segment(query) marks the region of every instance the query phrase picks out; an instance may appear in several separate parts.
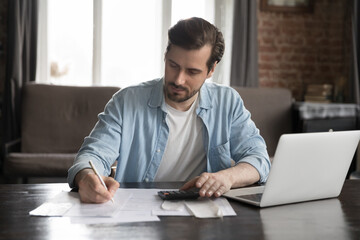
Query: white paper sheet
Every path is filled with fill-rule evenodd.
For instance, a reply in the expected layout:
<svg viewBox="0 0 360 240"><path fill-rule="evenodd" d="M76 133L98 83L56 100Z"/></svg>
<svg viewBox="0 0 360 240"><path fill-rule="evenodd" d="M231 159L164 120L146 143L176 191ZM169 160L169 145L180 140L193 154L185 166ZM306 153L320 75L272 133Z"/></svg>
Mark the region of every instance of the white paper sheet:
<svg viewBox="0 0 360 240"><path fill-rule="evenodd" d="M163 202L157 195L157 191L161 191L158 189L123 189L121 188L117 190L116 194L127 195L131 196L121 210L115 215L110 218L71 218L71 222L75 224L88 224L111 223L136 222L160 221L159 217L152 214L151 211L153 208L158 206Z"/></svg>
<svg viewBox="0 0 360 240"><path fill-rule="evenodd" d="M192 200L193 201L185 201L185 205L194 216L198 218L220 218L224 217L222 211L218 205L211 200L206 198L202 199L200 199L196 201Z"/></svg>
<svg viewBox="0 0 360 240"><path fill-rule="evenodd" d="M159 216L151 215L144 215L139 212L122 212L115 216L109 218L103 217L102 218L96 217L86 217L88 218L80 217L72 217L71 219L71 223L76 224L94 224L115 223L122 223L143 222L150 222L159 221L161 220L157 217Z"/></svg>
<svg viewBox="0 0 360 240"><path fill-rule="evenodd" d="M79 196L78 199L78 204L74 204L72 208L67 212L63 216L70 217L111 217L116 215L124 206L131 197L132 195L131 193L118 191L117 192L114 196L114 202L110 201L107 202L102 204L94 204L80 203Z"/></svg>
<svg viewBox="0 0 360 240"><path fill-rule="evenodd" d="M172 209L168 209L168 210L163 208L162 205L153 208L152 213L153 215L162 216L192 216L193 214L187 209L185 204L189 201L180 201L173 204L176 206ZM219 198L212 198L208 200L211 201L217 205L221 211L224 217L225 216L236 216L235 212L226 198L221 197ZM178 205L178 204L182 204L183 206L181 209ZM178 208L178 210L174 209L174 208ZM171 201L166 201L169 202Z"/></svg>
<svg viewBox="0 0 360 240"><path fill-rule="evenodd" d="M62 192L58 194L48 202L46 202L40 206L29 213L30 215L37 216L55 216L78 217L110 217L117 214L123 207L131 196L128 192L122 192L118 191L114 197L114 203L111 201L101 204L91 204L81 203L80 198L78 193L74 192Z"/></svg>
<svg viewBox="0 0 360 240"><path fill-rule="evenodd" d="M37 208L29 212L30 215L35 216L62 216L74 205L71 203L54 203L46 202Z"/></svg>
<svg viewBox="0 0 360 240"><path fill-rule="evenodd" d="M164 202L157 194L158 191L169 190L175 189L125 189L119 188L114 197L114 204L110 201L103 204L85 204L80 202L79 194L74 192L62 192L55 196L53 199L30 212L30 215L41 216L57 216L70 217L72 223L83 224L120 223L127 222L161 221L157 216L192 216L193 214L185 206L186 200L179 203L164 203L169 206L168 210L161 208ZM236 214L229 203L226 198L215 198L209 200L221 210L223 216L235 216Z"/></svg>

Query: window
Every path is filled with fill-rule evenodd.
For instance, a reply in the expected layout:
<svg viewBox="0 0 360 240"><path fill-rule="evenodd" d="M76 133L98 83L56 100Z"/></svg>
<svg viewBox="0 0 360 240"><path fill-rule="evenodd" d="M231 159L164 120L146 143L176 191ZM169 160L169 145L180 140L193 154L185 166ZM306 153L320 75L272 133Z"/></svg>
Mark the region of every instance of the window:
<svg viewBox="0 0 360 240"><path fill-rule="evenodd" d="M63 0L59 1L51 0L48 3L48 55L50 70L50 78L52 83L72 85L87 85L91 84L92 72L92 61L93 29L92 25L93 19L93 5L87 0Z"/></svg>
<svg viewBox="0 0 360 240"><path fill-rule="evenodd" d="M213 0L126 0L92 0L79 0L75 1L69 0L39 0L39 21L37 82L67 85L108 85L124 87L163 76L164 51L167 44L167 29L181 19L196 16L204 18L218 26L226 37L226 54L230 56L231 39L226 34L232 31L232 6L232 0L217 1ZM217 68L218 75L216 77L219 82L225 83L221 78L225 76L227 71L223 65ZM230 66L230 61L225 55L221 64ZM227 16L227 24L222 20Z"/></svg>
<svg viewBox="0 0 360 240"><path fill-rule="evenodd" d="M161 76L161 67L162 61L161 46L162 42L161 35L161 20L161 5L157 4L158 0L148 0L144 1L134 0L129 1L107 0L103 2L102 29L101 84L108 85L119 85L122 87L153 79Z"/></svg>

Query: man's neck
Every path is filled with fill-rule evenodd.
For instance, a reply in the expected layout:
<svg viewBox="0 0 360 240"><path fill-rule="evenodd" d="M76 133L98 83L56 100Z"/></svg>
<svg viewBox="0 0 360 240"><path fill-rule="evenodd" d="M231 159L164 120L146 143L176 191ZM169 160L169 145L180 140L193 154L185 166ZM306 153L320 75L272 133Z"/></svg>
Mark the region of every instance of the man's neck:
<svg viewBox="0 0 360 240"><path fill-rule="evenodd" d="M190 108L197 98L199 93L197 93L189 99L183 102L177 102L170 100L166 95L165 98L166 103L175 109L181 111L186 111Z"/></svg>

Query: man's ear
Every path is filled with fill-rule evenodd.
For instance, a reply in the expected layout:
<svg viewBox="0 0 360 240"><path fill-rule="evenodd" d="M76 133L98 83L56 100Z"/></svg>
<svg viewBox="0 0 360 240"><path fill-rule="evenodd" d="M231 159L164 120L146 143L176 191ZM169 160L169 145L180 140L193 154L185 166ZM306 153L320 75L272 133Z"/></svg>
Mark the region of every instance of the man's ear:
<svg viewBox="0 0 360 240"><path fill-rule="evenodd" d="M208 73L206 78L208 79L208 78L212 77L213 74L217 65L217 62L215 62L212 67Z"/></svg>

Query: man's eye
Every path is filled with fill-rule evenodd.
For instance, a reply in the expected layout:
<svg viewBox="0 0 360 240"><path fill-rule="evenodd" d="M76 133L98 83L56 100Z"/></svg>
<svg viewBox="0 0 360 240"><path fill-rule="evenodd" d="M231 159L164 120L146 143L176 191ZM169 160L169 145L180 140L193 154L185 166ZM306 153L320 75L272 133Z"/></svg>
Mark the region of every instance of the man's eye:
<svg viewBox="0 0 360 240"><path fill-rule="evenodd" d="M169 62L169 66L173 68L177 68L178 67L175 63Z"/></svg>
<svg viewBox="0 0 360 240"><path fill-rule="evenodd" d="M190 75L195 75L199 73L199 71L191 70L188 71Z"/></svg>

